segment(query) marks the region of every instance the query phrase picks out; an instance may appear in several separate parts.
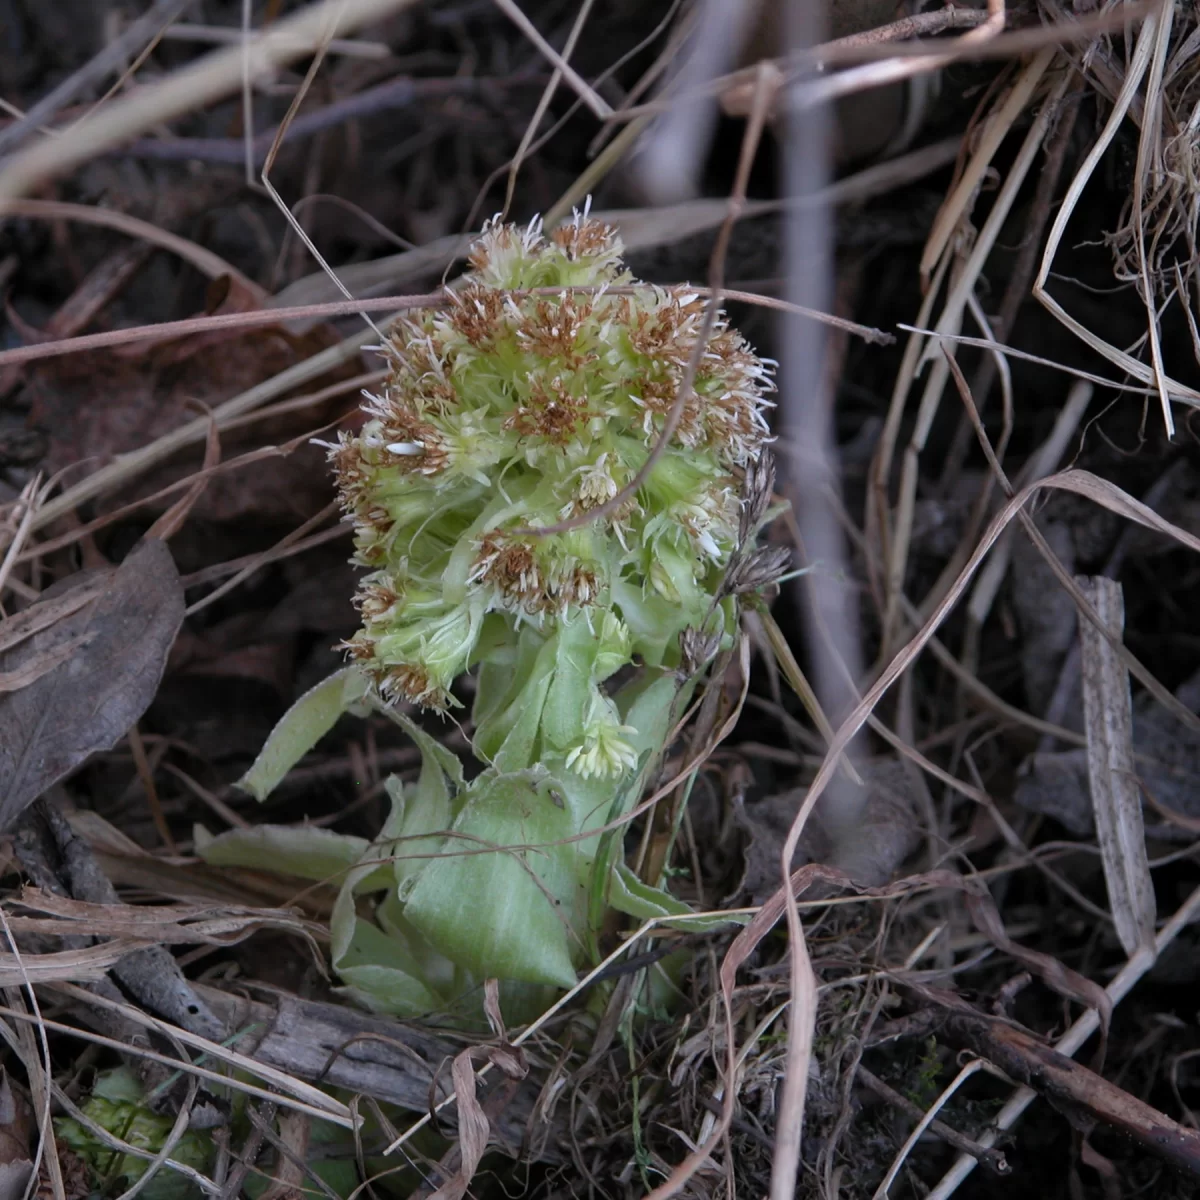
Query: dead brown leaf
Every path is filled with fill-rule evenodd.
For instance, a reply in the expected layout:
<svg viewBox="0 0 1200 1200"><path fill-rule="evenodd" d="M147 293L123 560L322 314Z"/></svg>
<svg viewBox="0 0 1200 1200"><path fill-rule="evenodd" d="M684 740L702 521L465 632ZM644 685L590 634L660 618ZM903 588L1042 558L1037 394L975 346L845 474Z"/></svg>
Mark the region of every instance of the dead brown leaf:
<svg viewBox="0 0 1200 1200"><path fill-rule="evenodd" d="M24 393L30 404L29 423L48 432L50 442L44 466L49 473L84 461L94 469L150 443L194 418L197 404L214 408L230 397L297 364L337 340L328 326L319 326L301 339L277 329L210 333L121 354L108 350L47 360L32 370ZM320 449L303 445L292 456L263 462L257 469L218 475L196 500L192 515L205 520L230 521L248 516L290 523L308 516L327 499L329 487ZM239 436L223 438L222 452L232 457L270 441L284 441L338 416L347 406L346 398L337 395L322 405L256 423ZM175 461L146 476L122 500L147 496L170 484L191 468Z"/></svg>
<svg viewBox="0 0 1200 1200"><path fill-rule="evenodd" d="M0 829L9 828L32 801L98 750L110 748L145 711L159 687L167 656L183 618L183 594L172 557L162 541L144 540L114 572L107 573L98 592L93 581L86 584L95 594L76 611L26 637L0 655L0 674L14 675L70 642L80 642L72 655L18 690L0 694ZM70 592L57 598L66 602Z"/></svg>

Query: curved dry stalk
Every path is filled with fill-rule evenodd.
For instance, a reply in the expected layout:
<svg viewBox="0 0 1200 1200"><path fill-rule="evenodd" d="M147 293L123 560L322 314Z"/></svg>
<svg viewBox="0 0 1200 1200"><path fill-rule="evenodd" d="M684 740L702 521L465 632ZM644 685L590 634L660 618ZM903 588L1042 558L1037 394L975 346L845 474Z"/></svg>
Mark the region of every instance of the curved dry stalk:
<svg viewBox="0 0 1200 1200"><path fill-rule="evenodd" d="M287 308L276 308L201 316L52 340L0 351L0 368L73 354L146 342L171 340L195 334L266 327L299 320L345 316L392 310L395 317L417 308L445 307L451 302L444 290L433 293L338 301ZM735 290L722 291L724 297L753 305L799 315L843 330L874 344L888 344L892 337L882 331L816 310L804 308L770 296ZM558 296L565 292L595 293L596 287L540 288L510 292L515 297L544 294ZM607 287L606 294L615 295L638 291L633 287ZM711 288L694 287L696 296L712 296Z"/></svg>
<svg viewBox="0 0 1200 1200"><path fill-rule="evenodd" d="M530 149L537 130L563 78L563 70L556 64L554 70L527 125L517 149L508 167L508 177L504 202L498 220L507 220L514 196L518 173ZM583 0L564 46L561 57L564 64L568 64L592 9L594 0ZM582 95L578 98L583 101Z"/></svg>
<svg viewBox="0 0 1200 1200"><path fill-rule="evenodd" d="M5 936L20 971L22 989L28 997L41 1051L40 1061L29 1061L33 1056L26 1053L30 1041L28 1028L4 1029L5 1038L17 1053L28 1073L31 1096L40 1109L38 1125L38 1140L27 1190L27 1196L38 1179L40 1168L45 1164L54 1200L65 1200L64 1180L51 1118L51 1099L53 1091L53 1069L45 1021L42 1015L37 996L5 914L0 910ZM14 1004L21 994L19 990L14 997Z"/></svg>
<svg viewBox="0 0 1200 1200"><path fill-rule="evenodd" d="M560 74L594 115L602 121L612 116L613 110L549 43L543 37L513 0L494 0L497 6L521 31L554 67L556 74Z"/></svg>
<svg viewBox="0 0 1200 1200"><path fill-rule="evenodd" d="M1148 14L1142 26L1122 85L1106 124L1073 178L1049 232L1032 293L1057 320L1103 357L1143 384L1152 387L1159 396L1167 435L1173 437L1174 423L1170 408L1172 400L1200 405L1200 393L1168 376L1163 368L1157 344L1156 317L1152 291L1144 292L1153 361L1149 366L1092 333L1046 291L1046 285L1067 225L1087 184L1130 109L1143 80L1166 52L1161 41L1164 26L1169 28L1173 6L1169 0L1163 0ZM1151 77L1161 79L1159 67L1155 66ZM1139 163L1144 162L1141 142L1139 142ZM1153 122L1143 120L1144 130Z"/></svg>
<svg viewBox="0 0 1200 1200"><path fill-rule="evenodd" d="M259 303L266 300L266 291L217 254L189 240L164 230L153 224L116 210L67 202L35 199L0 201L0 216L17 216L31 219L68 220L109 228L169 251L190 264L211 280L227 276Z"/></svg>
<svg viewBox="0 0 1200 1200"><path fill-rule="evenodd" d="M951 366L943 356L934 360L919 404L913 431L902 459L900 492L894 518L885 587L884 634L879 660L886 659L900 631L899 595L906 572L916 497L918 462L944 393ZM957 271L934 328L939 335L958 335L966 306L982 270L1050 126L1053 115L1070 81L1065 74L1058 82L1028 132L972 248ZM1006 130L1029 102L1041 78L1050 67L1055 51L1047 48L1028 65L1001 108L997 118L997 128ZM902 374L898 379L887 424L897 431L912 377ZM891 467L886 444L881 446L874 474L877 481L886 479ZM906 358L915 376L922 357L933 354L933 339ZM978 154L989 162L1000 142L986 138ZM945 258L954 257L948 249Z"/></svg>
<svg viewBox="0 0 1200 1200"><path fill-rule="evenodd" d="M987 1067L984 1060L976 1058L965 1064L928 1109L905 1141L873 1195L872 1200L886 1200L891 1185L895 1180L909 1154L925 1131L934 1121L938 1113L966 1081L978 1071Z"/></svg>
<svg viewBox="0 0 1200 1200"><path fill-rule="evenodd" d="M94 1032L47 1020L46 1028L134 1054L195 1075L223 1087L233 1088L262 1099L266 1099L348 1129L354 1129L358 1122L347 1106L316 1087L294 1078L283 1071L149 1015L135 1005L109 999L67 983L52 984L53 990L90 1005L106 1008L142 1027L172 1038L203 1053L208 1059L262 1080L278 1091L273 1092L242 1080L234 1073L226 1075L198 1064L188 1064L146 1048L130 1046ZM31 1017L10 1008L0 1008L5 1016L29 1022Z"/></svg>
<svg viewBox="0 0 1200 1200"><path fill-rule="evenodd" d="M0 201L16 198L158 124L238 92L246 69L254 76L264 76L315 51L323 42L413 6L417 0L321 0L278 22L274 32L256 38L248 47L234 46L212 53L199 62L113 102L85 122L11 156L0 169Z"/></svg>
<svg viewBox="0 0 1200 1200"><path fill-rule="evenodd" d="M213 421L221 429L225 421L255 410L281 395L354 359L371 336L371 331L365 330L289 368L275 376L242 392L214 408L212 413L189 422L137 450L129 452L65 490L56 498L47 502L36 515L33 522L34 531L42 528L74 509L78 505L125 484L162 462L181 449L205 440Z"/></svg>
<svg viewBox="0 0 1200 1200"><path fill-rule="evenodd" d="M81 67L70 75L30 108L20 120L0 132L0 155L10 152L36 128L47 123L80 94L102 79L115 68L122 65L131 54L148 43L152 45L193 0L155 0L149 10L130 24Z"/></svg>
<svg viewBox="0 0 1200 1200"><path fill-rule="evenodd" d="M1084 495L1127 517L1161 531L1167 530L1189 548L1200 552L1200 540L1154 514L1118 488L1086 471L1070 470L1030 484L1014 495L992 520L957 581L913 638L895 655L839 728L794 820L780 856L785 872L789 872L804 827L816 804L830 784L851 741L867 723L881 699L925 647L969 585L976 571L1009 524L1021 515L1032 498L1045 489L1062 489ZM722 979L731 963L734 970L786 912L791 934L802 932L790 874L785 876L785 883L735 941L722 964ZM804 1027L795 1028L790 1040L789 1066L802 1061L809 1048ZM793 966L792 986L804 985L799 966ZM687 1160L694 1171L704 1159L693 1155ZM653 1194L666 1200L670 1181Z"/></svg>

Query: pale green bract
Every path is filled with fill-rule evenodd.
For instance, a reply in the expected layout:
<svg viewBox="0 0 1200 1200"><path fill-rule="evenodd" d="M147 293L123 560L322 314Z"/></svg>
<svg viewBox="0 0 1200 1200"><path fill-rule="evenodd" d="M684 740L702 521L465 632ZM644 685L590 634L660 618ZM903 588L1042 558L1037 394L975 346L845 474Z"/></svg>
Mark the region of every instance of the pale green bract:
<svg viewBox="0 0 1200 1200"><path fill-rule="evenodd" d="M690 290L636 284L622 264L614 230L580 214L546 238L539 227L488 226L470 254L470 268L446 306L397 323L381 350L391 370L379 394L366 397L364 425L329 447L345 511L355 527L356 562L368 569L355 599L364 625L346 647L354 664L300 699L276 729L242 785L262 799L344 710L373 706L402 725L420 748L424 766L414 787L390 780L391 816L370 845L317 830L261 828L196 839L209 861L248 864L271 854L283 871L341 884L331 923L332 963L349 992L371 1007L409 1016L463 1008L485 978L498 978L509 1012L535 1006L599 958L598 934L611 907L638 917L679 915L687 907L625 868L620 830L606 829L634 806L689 692L696 665L682 659L680 635L701 630L711 645L729 641L737 620L736 603L720 586L733 556L747 536L740 476L760 458L766 439L770 369L719 316L700 353L674 436L644 483L615 510L577 528L556 528L614 500L645 464L681 391L704 326L704 301ZM475 667L473 750L486 768L467 784L459 761L397 709L404 701L435 710L454 706L453 684Z"/></svg>

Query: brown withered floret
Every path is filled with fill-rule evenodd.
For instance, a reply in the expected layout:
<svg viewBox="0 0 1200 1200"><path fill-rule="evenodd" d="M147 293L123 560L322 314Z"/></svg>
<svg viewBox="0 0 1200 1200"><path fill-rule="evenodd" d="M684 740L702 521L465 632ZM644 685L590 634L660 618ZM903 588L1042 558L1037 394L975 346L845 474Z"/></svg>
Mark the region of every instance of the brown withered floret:
<svg viewBox="0 0 1200 1200"><path fill-rule="evenodd" d="M516 334L524 349L544 359L558 360L571 370L576 370L596 360L597 355L578 346L579 336L593 312L593 300L585 295L575 296L567 292L562 297L537 299L532 314L527 313Z"/></svg>
<svg viewBox="0 0 1200 1200"><path fill-rule="evenodd" d="M466 286L457 294L452 296L452 303L447 316L453 328L473 346L480 347L490 342L503 331L503 319L505 303L504 293L498 289L472 284Z"/></svg>
<svg viewBox="0 0 1200 1200"><path fill-rule="evenodd" d="M448 456L445 441L440 431L432 424L425 420L413 405L390 392L372 409L381 419L380 432L388 462L401 472L433 475L445 469ZM388 452L386 448L394 445L403 445L410 451L402 454Z"/></svg>
<svg viewBox="0 0 1200 1200"><path fill-rule="evenodd" d="M481 537L471 580L492 586L511 609L519 609L531 615L560 610L568 605L589 605L595 601L601 589L593 568L578 563L560 577L544 575L531 545L525 540L513 538L498 530L493 530Z"/></svg>
<svg viewBox="0 0 1200 1200"><path fill-rule="evenodd" d="M392 370L388 383L388 390L404 395L427 410L443 415L460 405L460 399L451 381L449 373L452 366L452 356L448 349L443 353L425 328L409 319L394 326L387 346L392 363Z"/></svg>
<svg viewBox="0 0 1200 1200"><path fill-rule="evenodd" d="M388 616L403 600L403 593L390 585L376 582L364 584L354 598L354 603L365 622L377 622Z"/></svg>
<svg viewBox="0 0 1200 1200"><path fill-rule="evenodd" d="M630 344L635 352L650 359L667 362L681 369L685 367L692 353L703 310L703 301L681 289L669 289L668 294L669 300L652 311L634 306L629 297L623 297L622 322L627 330Z"/></svg>
<svg viewBox="0 0 1200 1200"><path fill-rule="evenodd" d="M365 460L360 442L344 431L339 437L338 442L329 448L329 458L336 474L340 490L343 510L353 513L364 502L371 477L371 465Z"/></svg>
<svg viewBox="0 0 1200 1200"><path fill-rule="evenodd" d="M354 662L365 664L370 663L374 656L373 642L369 640L365 631L361 630L349 639L341 642L333 648L343 652Z"/></svg>
<svg viewBox="0 0 1200 1200"><path fill-rule="evenodd" d="M511 605L532 613L549 607L547 589L532 548L527 542L511 538L495 529L481 537L471 578L493 587Z"/></svg>
<svg viewBox="0 0 1200 1200"><path fill-rule="evenodd" d="M554 597L560 607L572 604L582 606L588 605L594 602L600 589L596 575L589 567L576 566L568 576L553 588Z"/></svg>
<svg viewBox="0 0 1200 1200"><path fill-rule="evenodd" d="M355 558L362 566L381 566L386 558L389 537L394 527L394 522L386 510L378 506L365 506L354 514L358 525L355 542L356 546Z"/></svg>
<svg viewBox="0 0 1200 1200"><path fill-rule="evenodd" d="M551 240L573 260L589 257L614 254L616 243L616 231L611 227L597 220L586 219L561 224L550 234Z"/></svg>
<svg viewBox="0 0 1200 1200"><path fill-rule="evenodd" d="M528 402L519 406L505 421L504 427L515 431L522 436L537 436L556 446L565 445L592 415L585 398L572 396L559 379L555 378L548 387L538 378L532 381Z"/></svg>
<svg viewBox="0 0 1200 1200"><path fill-rule="evenodd" d="M742 373L758 368L761 362L750 350L748 345L742 335L734 329L724 326L717 329L709 339L705 348L705 358L710 356L721 364L723 369Z"/></svg>
<svg viewBox="0 0 1200 1200"><path fill-rule="evenodd" d="M389 701L406 700L430 709L443 710L448 707L449 698L445 690L432 683L426 670L418 664L401 663L388 666L377 666L371 672L380 695Z"/></svg>
<svg viewBox="0 0 1200 1200"><path fill-rule="evenodd" d="M678 398L683 382L682 372L671 372L665 376L639 380L637 394L645 408L654 414L665 417L672 409ZM692 388L684 402L675 435L681 444L691 446L699 444L703 439L703 403Z"/></svg>
<svg viewBox="0 0 1200 1200"><path fill-rule="evenodd" d="M472 247L468 256L468 264L473 271L483 273L491 266L491 255L493 250L503 254L511 250L521 239L521 233L512 225L493 225L487 228L484 236L477 240Z"/></svg>

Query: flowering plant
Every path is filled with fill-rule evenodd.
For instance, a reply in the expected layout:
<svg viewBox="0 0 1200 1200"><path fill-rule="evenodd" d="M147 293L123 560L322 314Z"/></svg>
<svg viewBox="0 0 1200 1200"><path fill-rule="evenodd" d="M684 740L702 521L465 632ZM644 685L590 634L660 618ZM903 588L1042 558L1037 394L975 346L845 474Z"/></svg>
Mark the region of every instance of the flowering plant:
<svg viewBox="0 0 1200 1200"><path fill-rule="evenodd" d="M244 784L262 796L348 705L373 704L403 723L422 748L425 765L415 790L392 783L393 817L372 847L322 833L323 863L342 860L348 872L334 923L334 964L344 980L372 1005L406 1013L441 1008L488 976L524 985L565 987L597 952L596 936L609 906L644 917L682 910L679 902L632 876L608 827L632 806L667 739L679 701L699 666L682 649L687 631L700 631L711 646L729 641L738 620L730 567L743 567L770 489L761 487L771 369L720 316L706 325L705 302L694 290L637 284L623 265L614 229L578 214L546 237L540 226L488 225L470 253L470 270L445 307L397 322L381 349L390 371L379 394L367 397L364 425L328 447L345 510L355 529L355 560L367 569L356 598L363 628L345 646L354 666L299 702L277 730ZM487 768L468 784L456 760L398 711L402 703L443 711L457 706L454 681L476 665L473 750ZM236 832L204 844L211 860L239 861L250 840ZM354 894L383 891L373 922L355 914ZM673 435L645 469L681 394ZM743 484L748 474L759 480L759 497L747 508Z"/></svg>

